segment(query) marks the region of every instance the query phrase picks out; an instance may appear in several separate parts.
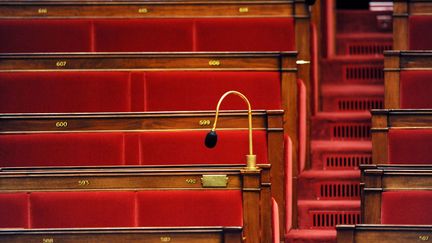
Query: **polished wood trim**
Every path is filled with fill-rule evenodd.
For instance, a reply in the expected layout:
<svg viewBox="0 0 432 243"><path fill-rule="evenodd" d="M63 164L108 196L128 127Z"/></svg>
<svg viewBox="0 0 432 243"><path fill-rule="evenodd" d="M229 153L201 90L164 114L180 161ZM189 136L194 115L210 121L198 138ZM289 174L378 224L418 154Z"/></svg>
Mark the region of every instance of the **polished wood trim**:
<svg viewBox="0 0 432 243"><path fill-rule="evenodd" d="M388 141L387 139L388 125L387 120L387 116L379 114L373 113L372 118L372 126L371 130L372 142L372 163L376 164L381 163L387 163L388 152L387 145Z"/></svg>
<svg viewBox="0 0 432 243"><path fill-rule="evenodd" d="M269 1L255 0L240 1L238 0L208 1L204 0L196 1L165 1L161 0L159 1L4 1L0 2L0 18L39 18L43 19L50 18L120 18L200 18L212 17L214 18L227 17L243 18L246 17L289 17L294 16L294 2L287 0L273 0ZM298 2L301 4L306 5L303 0ZM247 7L247 11L241 10Z"/></svg>
<svg viewBox="0 0 432 243"><path fill-rule="evenodd" d="M203 241L211 243L238 243L242 242L242 228L238 227L174 227L166 228L162 227L158 228L154 227L139 227L135 228L92 228L70 229L0 229L0 240L13 243L36 242L45 242L44 239L53 239L49 242L62 242L73 243L86 242L90 243L103 242L163 242L162 239L169 239L176 242L186 243L193 242L199 243Z"/></svg>
<svg viewBox="0 0 432 243"><path fill-rule="evenodd" d="M252 171L242 170L243 180L243 194L244 226L244 233L246 242L257 243L262 242L261 239L260 223L262 218L260 212L260 197L261 191L260 182L261 184L260 175L260 171ZM265 202L267 206L263 208L268 208L267 202L271 205L271 201ZM263 225L263 229L268 226Z"/></svg>
<svg viewBox="0 0 432 243"><path fill-rule="evenodd" d="M264 71L297 72L295 61L297 54L296 52L208 52L183 52L181 53L84 53L30 54L0 54L0 71L85 71L96 70L101 71L124 70L157 71L177 71L181 70L200 71ZM208 65L210 60L218 60L220 64L217 66ZM281 67L280 62L285 59L289 59L289 65ZM66 62L66 65L60 67L56 65L58 61Z"/></svg>
<svg viewBox="0 0 432 243"><path fill-rule="evenodd" d="M408 15L409 7L407 2L405 1L396 1L394 2L393 13L393 36L398 38L393 38L393 49L398 50L405 50L409 49L408 36Z"/></svg>
<svg viewBox="0 0 432 243"><path fill-rule="evenodd" d="M369 242L392 243L421 242L426 240L430 240L430 236L432 232L432 225L394 225L372 224L359 224L357 225L340 225L336 226L337 232L337 243L365 243Z"/></svg>
<svg viewBox="0 0 432 243"><path fill-rule="evenodd" d="M394 53L386 53L384 63L384 73L385 79L384 77L385 88L384 107L387 109L401 108L400 107L400 55L394 55Z"/></svg>
<svg viewBox="0 0 432 243"><path fill-rule="evenodd" d="M34 133L57 132L92 132L121 131L125 132L148 131L167 131L190 130L209 130L214 119L215 112L209 111L195 112L148 112L126 113L80 113L48 114L0 114L0 134L11 133ZM219 130L247 130L248 118L247 111L222 111L220 114L220 123ZM273 115L268 117L266 111L253 111L252 121L254 130L267 130L268 120L273 125L272 129L282 130L282 124L275 124L270 120L277 119L283 115L283 111L279 110L277 116L274 110ZM68 126L59 128L55 124L59 121L67 122ZM200 124L201 120L207 120L212 121L207 125Z"/></svg>
<svg viewBox="0 0 432 243"><path fill-rule="evenodd" d="M208 190L209 188L204 187L201 182L201 178L205 175L223 174L228 176L229 180L226 189L238 190L242 188L242 182L241 173L245 166L237 166L233 167L220 165L222 166L192 167L194 166L172 166L158 167L146 166L126 168L119 167L103 168L96 167L83 169L79 168L6 168L1 171L0 176L0 192L7 192L53 191L65 191L120 190L145 190L149 189L164 190L180 190L189 189L194 190L201 189ZM89 184L81 185L78 181L87 181ZM194 183L189 182L192 179Z"/></svg>

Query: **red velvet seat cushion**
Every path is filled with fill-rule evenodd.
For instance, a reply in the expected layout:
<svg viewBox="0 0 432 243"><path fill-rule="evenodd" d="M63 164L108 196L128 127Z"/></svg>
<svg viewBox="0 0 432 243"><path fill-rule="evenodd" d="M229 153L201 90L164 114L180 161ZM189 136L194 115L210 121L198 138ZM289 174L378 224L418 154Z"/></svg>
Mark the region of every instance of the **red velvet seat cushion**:
<svg viewBox="0 0 432 243"><path fill-rule="evenodd" d="M85 166L106 165L125 165L124 142L123 134L119 133L65 133L47 134L4 135L0 136L0 167L7 167L36 166L66 166L81 165Z"/></svg>
<svg viewBox="0 0 432 243"><path fill-rule="evenodd" d="M246 164L246 159L245 155L249 153L248 140L248 135L247 131L218 131L218 143L216 147L212 149L205 147L204 142L205 137L208 131L184 131L182 132L156 132L142 133L140 145L141 157L142 164L147 165L185 164ZM267 144L266 133L263 131L254 131L254 152L257 156L258 163L268 163L267 156Z"/></svg>
<svg viewBox="0 0 432 243"><path fill-rule="evenodd" d="M428 50L432 49L432 35L430 31L431 26L432 22L432 16L409 16L409 50Z"/></svg>
<svg viewBox="0 0 432 243"><path fill-rule="evenodd" d="M292 18L223 18L219 19L201 19L196 21L196 38L197 42L196 46L198 51L286 51L295 50L295 46L294 23Z"/></svg>
<svg viewBox="0 0 432 243"><path fill-rule="evenodd" d="M126 72L9 72L5 73L0 73L0 112L11 113L32 112L110 112L131 111L131 85L143 87L144 80L141 75L141 80L136 78L131 82L130 73ZM140 100L141 108L136 104L134 104L134 109L144 109L144 100Z"/></svg>
<svg viewBox="0 0 432 243"><path fill-rule="evenodd" d="M432 164L432 153L430 153L431 143L432 145L432 129L390 129L388 133L388 157L389 163L396 164Z"/></svg>
<svg viewBox="0 0 432 243"><path fill-rule="evenodd" d="M400 71L400 108L406 109L409 108L418 108L416 109L425 108L432 108L432 95L431 97L432 89L432 71Z"/></svg>
<svg viewBox="0 0 432 243"><path fill-rule="evenodd" d="M0 228L28 228L28 197L26 193L0 193Z"/></svg>
<svg viewBox="0 0 432 243"><path fill-rule="evenodd" d="M135 204L135 197L134 192L35 192L30 195L31 209L31 224L32 228L59 228L68 227L72 228L77 227L130 227L134 226Z"/></svg>
<svg viewBox="0 0 432 243"><path fill-rule="evenodd" d="M381 223L386 224L401 224L418 225L416 224L425 225L432 225L432 206L431 208L432 200L432 191L395 191L390 192L382 192L381 213Z"/></svg>
<svg viewBox="0 0 432 243"><path fill-rule="evenodd" d="M19 19L15 20L0 20L0 52L4 53L13 52L13 53L20 52L86 52L91 51L91 24L89 21L81 20L75 20L51 19L47 20L37 19L22 20Z"/></svg>
<svg viewBox="0 0 432 243"><path fill-rule="evenodd" d="M242 215L242 198L240 190L210 190L206 191L200 190L197 191L191 190L189 191L144 191L138 192L137 198L138 208L138 226L146 227L155 226L153 227L196 226L243 226Z"/></svg>
<svg viewBox="0 0 432 243"><path fill-rule="evenodd" d="M180 110L214 110L221 95L230 90L236 90L241 92L249 98L253 109L281 109L281 83L279 73L275 72L152 72L146 74L147 106L147 111ZM242 99L233 95L226 98L220 109L239 109L244 110L248 108Z"/></svg>
<svg viewBox="0 0 432 243"><path fill-rule="evenodd" d="M95 51L100 52L122 52L150 51L154 52L159 51L192 51L192 21L185 19L124 19L120 20L95 20L94 25Z"/></svg>

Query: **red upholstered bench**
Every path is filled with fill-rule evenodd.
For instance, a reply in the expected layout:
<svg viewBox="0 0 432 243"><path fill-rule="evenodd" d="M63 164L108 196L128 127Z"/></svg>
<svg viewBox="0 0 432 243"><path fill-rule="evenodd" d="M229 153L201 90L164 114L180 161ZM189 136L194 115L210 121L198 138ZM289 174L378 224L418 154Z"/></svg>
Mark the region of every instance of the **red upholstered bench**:
<svg viewBox="0 0 432 243"><path fill-rule="evenodd" d="M91 22L86 20L74 20L70 19L66 20L62 19L30 19L26 20L20 19L2 19L0 22L0 52L5 53L34 52L87 52L92 51L92 43L91 39L92 33Z"/></svg>
<svg viewBox="0 0 432 243"><path fill-rule="evenodd" d="M90 166L113 165L123 166L130 165L137 165L208 164L241 164L246 163L245 156L248 152L247 131L219 131L219 145L213 149L209 149L204 146L203 141L207 131L179 131L177 132L153 132L131 133L114 132L108 133L56 133L34 134L12 134L0 136L0 167L56 166ZM258 162L264 164L268 163L266 131L254 131L254 147Z"/></svg>
<svg viewBox="0 0 432 243"><path fill-rule="evenodd" d="M432 155L430 152L432 141L432 129L389 129L388 136L388 159L389 163L394 164L432 164Z"/></svg>
<svg viewBox="0 0 432 243"><path fill-rule="evenodd" d="M0 228L28 228L29 224L28 220L29 210L28 204L29 202L27 193L0 193Z"/></svg>
<svg viewBox="0 0 432 243"><path fill-rule="evenodd" d="M201 51L290 51L295 50L295 39L294 22L293 18L224 18L220 19L201 19L196 21L196 50Z"/></svg>
<svg viewBox="0 0 432 243"><path fill-rule="evenodd" d="M119 227L204 226L243 226L242 199L241 192L237 190L170 190L168 191L110 191L74 192L40 192L18 193L1 193L0 198L2 217L0 217L0 227L5 228L19 227L26 228L68 228L91 227ZM3 217L8 215L11 217Z"/></svg>
<svg viewBox="0 0 432 243"><path fill-rule="evenodd" d="M30 213L30 228L66 228L89 227L130 227L135 226L135 193L124 191L122 192L34 192L30 193L30 199L29 203Z"/></svg>
<svg viewBox="0 0 432 243"><path fill-rule="evenodd" d="M409 48L411 50L428 50L432 49L432 34L430 34L430 27L432 23L432 16L409 16L408 20L409 20Z"/></svg>
<svg viewBox="0 0 432 243"><path fill-rule="evenodd" d="M141 133L140 138L141 164L146 165L183 164L241 164L246 163L245 155L248 154L248 135L247 131L218 131L218 144L215 148L211 149L206 148L203 143L207 131L186 131L182 132L155 132ZM254 131L254 153L256 153L258 163L264 164L268 164L267 147L267 141L266 132L262 131Z"/></svg>
<svg viewBox="0 0 432 243"><path fill-rule="evenodd" d="M430 206L432 202L432 192L430 191L414 190L416 191L397 191L383 192L381 200L381 224L397 224L420 225L432 225L432 210Z"/></svg>
<svg viewBox="0 0 432 243"><path fill-rule="evenodd" d="M432 71L423 71L417 70L415 71L412 70L408 71L400 71L400 108L405 109L414 108L418 109L427 108L432 108L432 96L430 95L432 92Z"/></svg>
<svg viewBox="0 0 432 243"><path fill-rule="evenodd" d="M118 72L114 71L106 72L84 71L80 72L0 72L0 113L50 112L100 112L129 111L142 111L144 108L144 74L137 72Z"/></svg>
<svg viewBox="0 0 432 243"><path fill-rule="evenodd" d="M146 75L146 88L147 92L146 101L146 108L148 111L181 110L214 110L219 99L227 90L237 90L247 96L251 103L252 109L281 109L281 85L280 74L277 72L148 72ZM244 110L248 108L240 98L234 96L229 96L224 102L220 109L240 109Z"/></svg>
<svg viewBox="0 0 432 243"><path fill-rule="evenodd" d="M134 52L138 51L155 52L182 51L290 51L295 50L294 20L290 17L262 18L252 18L152 18L141 19L128 18L118 19L88 19L84 20L76 19L4 19L0 21L0 52L97 52Z"/></svg>
<svg viewBox="0 0 432 243"><path fill-rule="evenodd" d="M63 112L114 112L147 111L205 110L214 110L218 100L222 94L229 90L236 90L242 92L250 99L253 109L281 109L281 81L278 72L141 72L111 71L107 72L95 71L50 72L0 72L0 113L40 113ZM221 109L246 109L244 102L239 97L228 97Z"/></svg>
<svg viewBox="0 0 432 243"><path fill-rule="evenodd" d="M94 20L94 51L99 52L134 52L139 51L156 52L179 51L193 51L193 21L189 19L164 19L116 19Z"/></svg>
<svg viewBox="0 0 432 243"><path fill-rule="evenodd" d="M146 227L155 226L161 227L178 226L243 226L242 199L241 191L237 190L205 190L203 191L142 191L137 193L137 202L138 226Z"/></svg>
<svg viewBox="0 0 432 243"><path fill-rule="evenodd" d="M138 153L137 147L133 145L133 138L127 139L124 133L46 133L44 134L30 134L4 135L0 136L0 150L1 158L0 167L16 167L39 166L75 166L84 165L89 166L112 165L129 165L138 164Z"/></svg>

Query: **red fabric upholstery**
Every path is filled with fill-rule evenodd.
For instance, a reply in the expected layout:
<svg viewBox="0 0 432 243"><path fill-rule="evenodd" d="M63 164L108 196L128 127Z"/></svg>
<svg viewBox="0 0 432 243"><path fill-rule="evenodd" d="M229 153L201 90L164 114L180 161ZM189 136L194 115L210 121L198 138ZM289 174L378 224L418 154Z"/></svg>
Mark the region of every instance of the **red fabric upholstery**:
<svg viewBox="0 0 432 243"><path fill-rule="evenodd" d="M311 75L312 85L311 89L312 91L312 115L315 115L319 110L319 104L320 100L319 95L319 63L318 38L317 27L315 23L311 23L311 45L310 49L311 53Z"/></svg>
<svg viewBox="0 0 432 243"><path fill-rule="evenodd" d="M292 207L293 203L293 194L292 196L293 190L292 191L293 185L293 169L292 152L293 154L292 147L292 142L288 135L284 135L284 161L286 170L285 185L286 187L285 192L286 196L285 200L286 200L285 206L286 216L285 223L286 221L285 228L285 232L288 232L292 227L292 215L293 211Z"/></svg>
<svg viewBox="0 0 432 243"><path fill-rule="evenodd" d="M388 157L389 163L396 164L432 164L432 153L430 153L430 150L432 142L432 129L408 129L404 130L398 129L390 129L388 133Z"/></svg>
<svg viewBox="0 0 432 243"><path fill-rule="evenodd" d="M430 27L432 23L432 16L409 16L409 44L410 50L428 50L432 49L432 35L430 32Z"/></svg>
<svg viewBox="0 0 432 243"><path fill-rule="evenodd" d="M218 143L216 147L211 149L205 147L204 142L205 137L208 131L186 131L182 132L152 132L141 134L141 158L142 164L147 165L176 164L246 164L246 159L245 155L249 153L248 140L248 135L247 131L217 131L218 135ZM257 156L258 163L268 163L267 156L267 144L266 133L262 131L254 131L254 152Z"/></svg>
<svg viewBox="0 0 432 243"><path fill-rule="evenodd" d="M295 45L294 24L292 18L222 18L220 19L209 19L197 20L196 27L197 50L200 51L286 51L295 50Z"/></svg>
<svg viewBox="0 0 432 243"><path fill-rule="evenodd" d="M280 228L279 221L279 212L278 205L274 198L272 198L272 227L273 243L280 243L280 233L279 226Z"/></svg>
<svg viewBox="0 0 432 243"><path fill-rule="evenodd" d="M297 80L298 92L298 117L299 119L298 124L299 128L298 141L298 153L299 173L305 169L306 165L306 161L307 127L307 94L306 87L303 81L299 79Z"/></svg>
<svg viewBox="0 0 432 243"><path fill-rule="evenodd" d="M135 197L134 192L35 192L30 195L31 209L32 214L31 223L32 228L57 228L68 227L72 228L77 227L130 227L135 226Z"/></svg>
<svg viewBox="0 0 432 243"><path fill-rule="evenodd" d="M178 226L243 226L242 203L242 198L240 190L211 190L205 191L199 190L197 191L191 190L189 191L144 191L138 192L137 198L138 208L138 226L146 227L151 226L159 227Z"/></svg>
<svg viewBox="0 0 432 243"><path fill-rule="evenodd" d="M61 166L84 165L120 165L125 164L124 145L124 138L122 133L67 133L63 134L37 134L15 135L4 135L0 136L0 167L39 166Z"/></svg>
<svg viewBox="0 0 432 243"><path fill-rule="evenodd" d="M400 191L394 192L382 192L381 213L381 223L386 224L401 224L418 225L416 224L425 225L432 225L432 206L431 208L432 200L432 191Z"/></svg>
<svg viewBox="0 0 432 243"><path fill-rule="evenodd" d="M131 111L131 99L135 102L134 109L142 110L144 107L144 100L138 102L139 96L134 92L135 97L131 95L131 86L130 73L126 72L21 72L8 72L4 73L0 73L0 112L12 113L29 112L101 112L106 111L108 112ZM136 87L143 89L143 76L140 78L135 75L132 84Z"/></svg>
<svg viewBox="0 0 432 243"><path fill-rule="evenodd" d="M100 52L114 52L125 51L129 52L144 51L192 51L192 28L193 24L191 20L185 19L125 19L123 20L97 20L94 22L95 42L95 51Z"/></svg>
<svg viewBox="0 0 432 243"><path fill-rule="evenodd" d="M432 95L431 97L432 89L432 71L400 71L400 108L406 109L409 108L418 108L416 109L425 108L432 108Z"/></svg>
<svg viewBox="0 0 432 243"><path fill-rule="evenodd" d="M275 72L153 72L146 74L147 106L147 110L151 111L174 110L214 110L221 95L227 91L232 90L236 90L246 95L250 101L253 109L281 109L281 94L279 73ZM246 104L239 97L233 96L229 96L222 105L220 109L247 109Z"/></svg>
<svg viewBox="0 0 432 243"><path fill-rule="evenodd" d="M0 196L0 228L28 228L28 197L26 193L1 193Z"/></svg>
<svg viewBox="0 0 432 243"><path fill-rule="evenodd" d="M69 20L56 19L44 20L37 19L23 20L0 20L0 52L4 53L13 52L86 52L91 51L91 23L88 21L67 19Z"/></svg>

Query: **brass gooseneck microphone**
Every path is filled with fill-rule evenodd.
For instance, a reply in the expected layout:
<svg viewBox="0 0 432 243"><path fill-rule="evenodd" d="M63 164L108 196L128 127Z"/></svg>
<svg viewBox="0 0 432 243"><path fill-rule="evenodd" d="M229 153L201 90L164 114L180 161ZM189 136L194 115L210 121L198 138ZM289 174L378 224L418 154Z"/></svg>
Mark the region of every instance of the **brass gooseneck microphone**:
<svg viewBox="0 0 432 243"><path fill-rule="evenodd" d="M215 119L214 122L213 127L209 133L207 135L205 139L205 143L206 147L210 148L214 148L216 146L217 142L217 138L216 129L219 112L220 106L222 102L228 95L233 94L234 94L240 97L247 103L248 109L248 119L249 127L248 125L249 137L249 153L250 154L246 155L247 161L247 165L246 169L249 170L257 170L256 163L256 155L253 154L253 150L252 127L252 112L250 103L246 96L241 93L237 91L229 91L225 93L224 93L219 100L216 109Z"/></svg>

